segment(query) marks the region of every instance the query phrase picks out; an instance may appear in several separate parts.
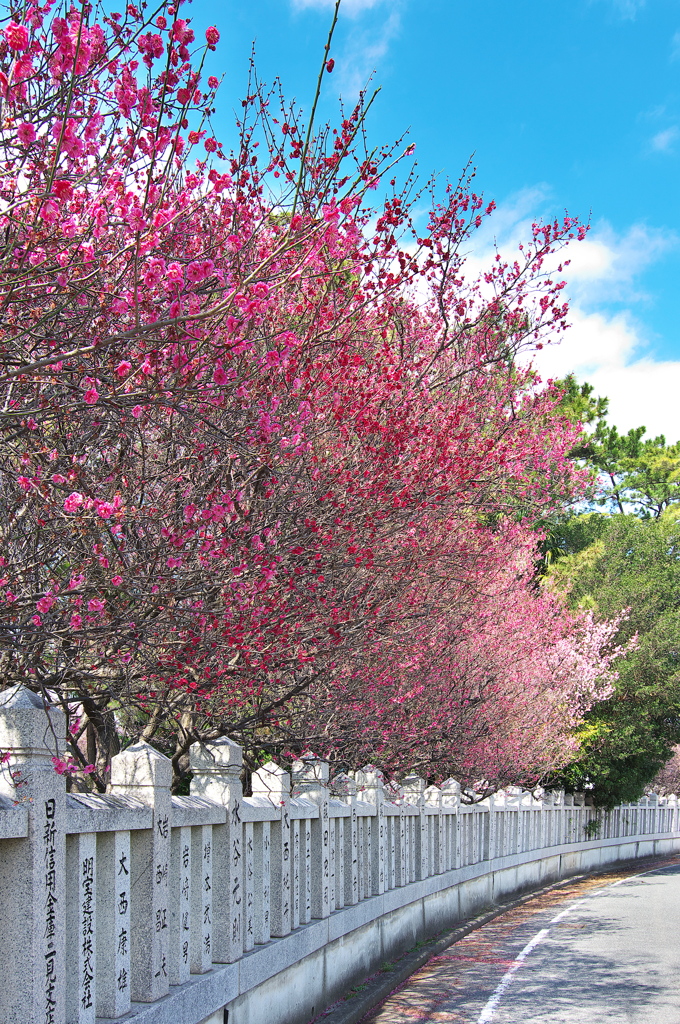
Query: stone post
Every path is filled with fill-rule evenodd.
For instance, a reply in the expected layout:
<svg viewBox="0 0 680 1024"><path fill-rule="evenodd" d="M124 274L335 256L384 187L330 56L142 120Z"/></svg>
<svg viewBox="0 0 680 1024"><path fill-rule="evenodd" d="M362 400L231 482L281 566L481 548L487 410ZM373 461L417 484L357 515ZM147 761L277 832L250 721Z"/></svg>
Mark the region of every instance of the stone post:
<svg viewBox="0 0 680 1024"><path fill-rule="evenodd" d="M301 760L295 761L292 768L293 797L300 797L317 805L319 810L319 816L311 820L311 856L307 862L305 876L311 887L311 918L322 919L328 917L331 912L330 873L332 840L329 817L329 765L311 753L306 753Z"/></svg>
<svg viewBox="0 0 680 1024"><path fill-rule="evenodd" d="M386 883L387 830L384 810L385 794L383 773L372 765L367 765L356 773L355 780L358 788L361 792L362 799L376 807L375 823L371 833L370 856L370 875L371 895L379 895L385 893Z"/></svg>
<svg viewBox="0 0 680 1024"><path fill-rule="evenodd" d="M171 885L174 890L171 901L169 978L171 985L183 984L189 980L191 965L191 905L192 901L191 882L192 875L191 854L191 827L181 827L173 830L171 842Z"/></svg>
<svg viewBox="0 0 680 1024"><path fill-rule="evenodd" d="M428 870L430 874L441 874L445 869L445 846L442 828L441 793L440 789L434 785L425 789L425 806L436 808L436 815L431 812L428 816L429 820L429 855Z"/></svg>
<svg viewBox="0 0 680 1024"><path fill-rule="evenodd" d="M656 835L658 831L658 826L659 814L658 810L659 804L659 796L655 793L651 793L648 797L650 824L649 830L652 834Z"/></svg>
<svg viewBox="0 0 680 1024"><path fill-rule="evenodd" d="M415 849L410 852L414 861L415 871L415 880L422 880L428 877L428 847L427 820L424 809L425 801L425 794L427 786L426 780L412 773L401 782L407 803L417 806L419 810L419 816L414 821L414 843Z"/></svg>
<svg viewBox="0 0 680 1024"><path fill-rule="evenodd" d="M253 773L252 780L253 797L267 797L280 812L280 819L272 822L270 859L271 869L271 936L282 937L290 933L292 925L292 876L291 871L292 861L290 807L290 775L272 761Z"/></svg>
<svg viewBox="0 0 680 1024"><path fill-rule="evenodd" d="M488 803L488 820L487 843L487 848L486 852L489 862L493 861L497 856L496 849L496 804L495 795L491 794L486 802Z"/></svg>
<svg viewBox="0 0 680 1024"><path fill-rule="evenodd" d="M131 746L112 758L110 791L114 795L130 796L153 808L153 822L151 830L134 830L130 837L130 872L129 879L131 944L131 998L140 1002L153 1002L169 992L169 878L171 847L171 795L172 767L169 759L143 741Z"/></svg>
<svg viewBox="0 0 680 1024"><path fill-rule="evenodd" d="M96 1017L118 1018L129 1012L131 999L131 844L129 831L101 832L97 838L96 905L97 959L96 982Z"/></svg>
<svg viewBox="0 0 680 1024"><path fill-rule="evenodd" d="M442 814L445 823L446 839L446 869L450 870L458 868L461 862L460 845L460 798L461 788L459 782L453 778L449 778L442 783L441 790L441 802L442 808L451 808L455 813Z"/></svg>
<svg viewBox="0 0 680 1024"><path fill-rule="evenodd" d="M67 1024L94 1024L96 1008L95 987L97 950L96 945L96 900L97 854L95 833L84 833L66 836L67 865L66 874L66 932L68 948L67 962L66 1007Z"/></svg>
<svg viewBox="0 0 680 1024"><path fill-rule="evenodd" d="M190 767L192 772L191 793L217 803L225 809L226 824L213 826L211 855L212 859L212 961L218 963L232 963L241 958L243 951L244 917L243 840L242 805L243 799L240 775L242 767L242 752L239 745L225 737L208 744L194 743L190 749ZM192 861L196 855L192 850Z"/></svg>
<svg viewBox="0 0 680 1024"><path fill-rule="evenodd" d="M11 753L0 772L0 792L26 808L28 817L27 838L3 843L0 865L0 890L2 894L4 935L0 957L0 1020L5 1024L65 1024L65 819L66 797L64 780L55 773L51 757L56 747L55 737L61 742L65 732L64 715L56 709L46 710L41 699L21 684L0 693L0 751ZM80 941L80 935L73 937L74 945Z"/></svg>
<svg viewBox="0 0 680 1024"><path fill-rule="evenodd" d="M359 899L358 823L357 818L356 800L357 786L355 780L344 773L339 773L333 780L332 787L333 795L351 808L351 815L345 825L344 834L344 856L342 850L338 851L338 857L343 858L344 868L344 906L356 905Z"/></svg>

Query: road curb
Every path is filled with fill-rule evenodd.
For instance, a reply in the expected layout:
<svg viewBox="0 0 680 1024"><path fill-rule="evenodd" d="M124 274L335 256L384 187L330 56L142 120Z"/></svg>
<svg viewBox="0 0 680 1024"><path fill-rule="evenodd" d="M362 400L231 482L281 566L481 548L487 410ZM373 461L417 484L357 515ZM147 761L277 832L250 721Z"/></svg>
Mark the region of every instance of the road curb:
<svg viewBox="0 0 680 1024"><path fill-rule="evenodd" d="M356 986L353 993L314 1018L309 1024L358 1024L365 1016L393 993L413 974L431 959L467 935L505 913L523 905L539 896L587 879L628 870L632 868L667 863L677 859L677 855L660 857L658 855L625 861L596 870L568 877L552 884L523 892L521 896L496 905L457 927L418 945L394 962L394 966L370 976Z"/></svg>

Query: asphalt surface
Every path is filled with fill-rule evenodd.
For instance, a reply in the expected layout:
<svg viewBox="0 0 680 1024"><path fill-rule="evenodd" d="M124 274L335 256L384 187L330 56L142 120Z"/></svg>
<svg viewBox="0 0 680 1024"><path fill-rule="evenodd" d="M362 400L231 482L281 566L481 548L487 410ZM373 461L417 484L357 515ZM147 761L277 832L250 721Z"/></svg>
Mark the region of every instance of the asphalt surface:
<svg viewBox="0 0 680 1024"><path fill-rule="evenodd" d="M680 857L640 874L631 869L591 878L540 895L496 918L435 956L385 1001L363 1018L363 1024L411 1024L415 1021L443 1024L609 1024L680 1024Z"/></svg>

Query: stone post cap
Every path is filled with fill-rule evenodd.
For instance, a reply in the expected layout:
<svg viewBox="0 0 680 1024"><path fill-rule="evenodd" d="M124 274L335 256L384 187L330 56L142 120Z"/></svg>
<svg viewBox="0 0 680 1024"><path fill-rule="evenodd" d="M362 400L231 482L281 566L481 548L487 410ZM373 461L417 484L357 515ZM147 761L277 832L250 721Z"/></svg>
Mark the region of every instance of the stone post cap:
<svg viewBox="0 0 680 1024"><path fill-rule="evenodd" d="M0 750L13 752L20 756L42 758L46 755L54 752L54 734L61 741L65 728L63 712L59 708L46 706L41 696L20 683L0 692Z"/></svg>
<svg viewBox="0 0 680 1024"><path fill-rule="evenodd" d="M279 803L290 797L290 774L273 762L268 762L252 774L252 788L253 796L267 796L273 801Z"/></svg>
<svg viewBox="0 0 680 1024"><path fill-rule="evenodd" d="M453 778L449 778L442 783L441 788L441 798L442 806L448 807L460 805L461 787L459 782Z"/></svg>
<svg viewBox="0 0 680 1024"><path fill-rule="evenodd" d="M414 774L413 773L401 780L401 786L404 792L405 801L410 804L422 805L424 801L424 794L427 787L426 780Z"/></svg>
<svg viewBox="0 0 680 1024"><path fill-rule="evenodd" d="M384 789L385 797L388 801L397 804L403 803L404 795L403 791L399 783L394 780L389 780L385 785Z"/></svg>
<svg viewBox="0 0 680 1024"><path fill-rule="evenodd" d="M0 692L0 710L17 709L28 709L33 708L44 710L45 706L41 697L23 684L19 683Z"/></svg>
<svg viewBox="0 0 680 1024"><path fill-rule="evenodd" d="M384 802L385 798L385 783L383 771L374 766L369 764L354 773L354 778L360 799L366 802L376 804Z"/></svg>
<svg viewBox="0 0 680 1024"><path fill-rule="evenodd" d="M128 789L153 787L170 788L172 780L172 763L168 758L144 741L140 741L114 756L111 762L111 788L123 787Z"/></svg>
<svg viewBox="0 0 680 1024"><path fill-rule="evenodd" d="M431 785L424 790L424 801L427 806L441 806L441 790L436 785Z"/></svg>
<svg viewBox="0 0 680 1024"><path fill-rule="evenodd" d="M332 794L341 799L351 799L356 798L357 790L357 785L354 779L345 773L340 773L333 778L331 785Z"/></svg>
<svg viewBox="0 0 680 1024"><path fill-rule="evenodd" d="M195 742L190 748L190 770L196 774L212 773L216 774L229 773L240 774L243 762L242 749L239 744L226 737L207 743Z"/></svg>
<svg viewBox="0 0 680 1024"><path fill-rule="evenodd" d="M318 757L312 751L307 751L302 753L301 757L293 763L291 774L294 783L298 784L306 782L312 783L316 783L324 785L328 783L330 771L328 762Z"/></svg>

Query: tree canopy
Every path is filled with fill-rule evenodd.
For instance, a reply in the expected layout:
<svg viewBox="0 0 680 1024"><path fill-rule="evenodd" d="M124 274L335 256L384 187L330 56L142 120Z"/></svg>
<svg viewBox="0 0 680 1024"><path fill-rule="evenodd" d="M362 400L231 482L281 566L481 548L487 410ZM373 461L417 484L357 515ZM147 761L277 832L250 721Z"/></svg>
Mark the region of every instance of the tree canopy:
<svg viewBox="0 0 680 1024"><path fill-rule="evenodd" d="M548 589L567 595L572 607L591 610L599 622L623 615L616 638L630 650L617 664L618 676L612 696L591 708L579 733L582 754L556 778L572 789L590 788L597 802L604 805L637 798L671 756L674 745L680 742L680 496L677 487L680 445L667 445L664 436L646 440L644 426L622 435L603 421L606 407L598 409L595 431L575 448L575 454L586 461L594 475L593 505L603 510L560 516L551 526L552 559L545 573ZM576 396L592 399L592 388Z"/></svg>
<svg viewBox="0 0 680 1024"><path fill-rule="evenodd" d="M468 275L465 253L492 209L467 175L440 191L417 188L410 171L399 188L393 166L411 152L403 140L376 150L365 141L366 96L334 126L318 127L251 76L234 153L226 154L210 128L218 81L202 78L202 56L220 40L213 26L199 45L181 4L164 5L150 17L132 3L119 15L103 5L11 4L0 43L2 206L0 485L0 656L4 686L20 679L62 707L70 724L60 768L89 770L100 789L117 746L143 736L171 755L179 784L191 742L230 734L255 758L261 750L297 753L307 744L339 761L351 750L394 771L414 764L435 778L456 772L465 780L533 782L574 756L573 731L589 707L611 689L612 628L534 587L535 522L583 490L584 476L569 456L579 436L554 387L539 388L517 356L566 326L563 282L547 275L547 260L587 230L572 218L535 225L516 262L497 258L483 274ZM332 27L320 69L319 90L332 70ZM428 200L428 226L418 229L413 212Z"/></svg>

